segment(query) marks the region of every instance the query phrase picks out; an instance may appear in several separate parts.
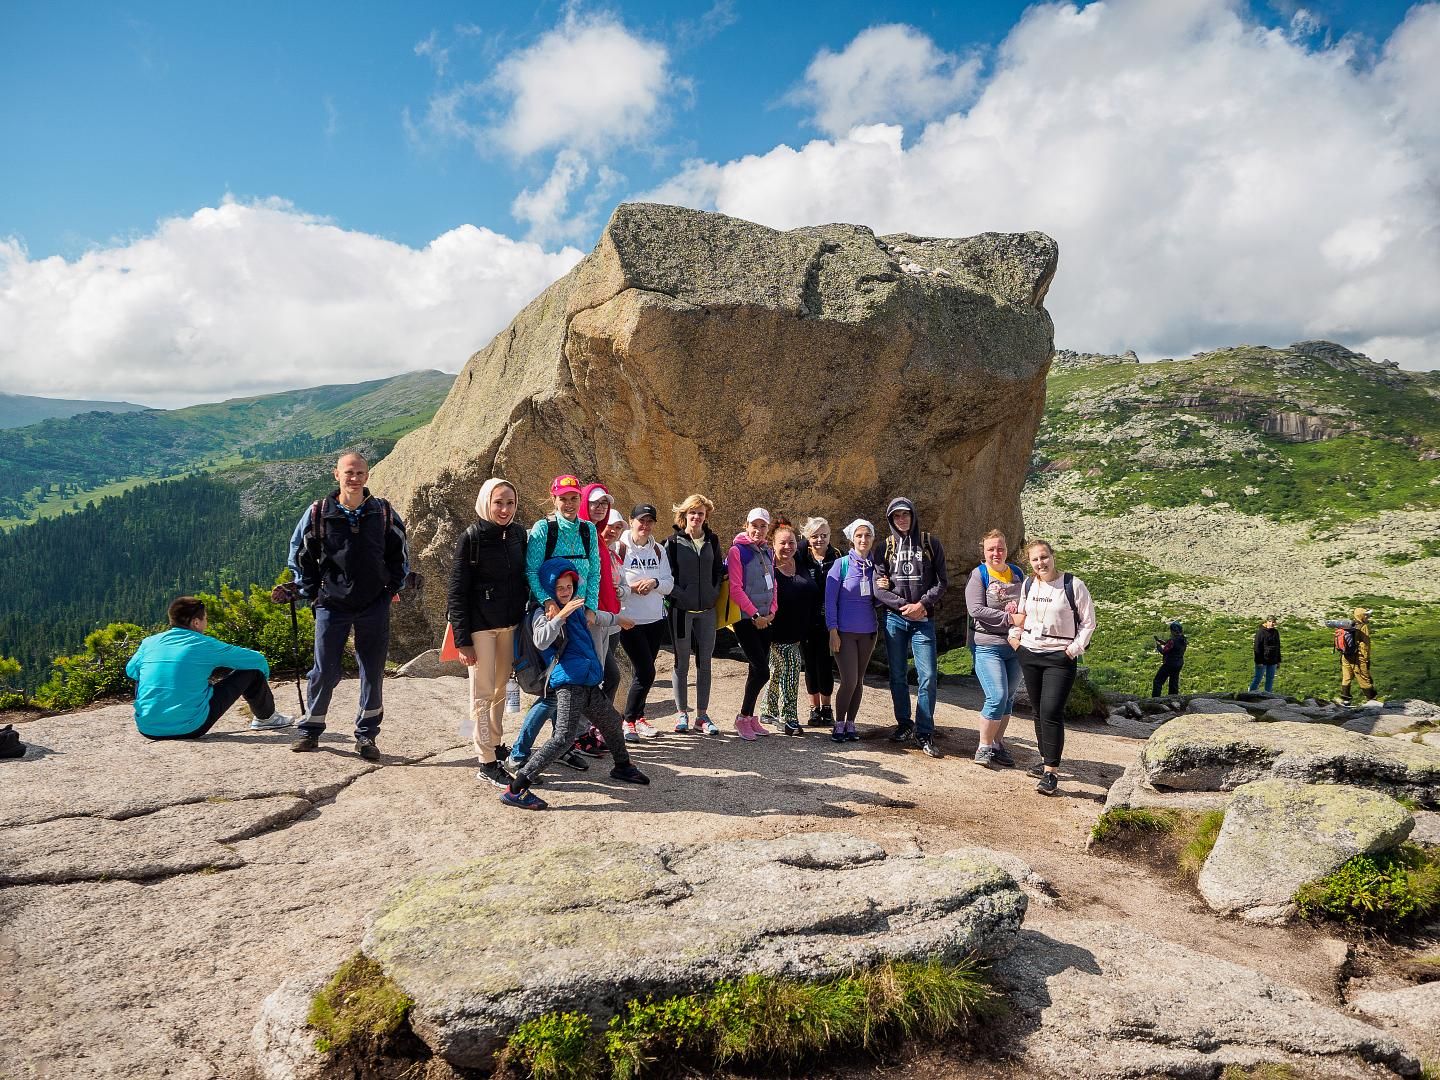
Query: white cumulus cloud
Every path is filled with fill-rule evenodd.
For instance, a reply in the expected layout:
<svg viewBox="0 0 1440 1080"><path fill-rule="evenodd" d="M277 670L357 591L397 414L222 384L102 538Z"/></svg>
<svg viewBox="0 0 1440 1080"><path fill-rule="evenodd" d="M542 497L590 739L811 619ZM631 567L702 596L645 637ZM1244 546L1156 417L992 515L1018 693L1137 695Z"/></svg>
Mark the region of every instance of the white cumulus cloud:
<svg viewBox="0 0 1440 1080"><path fill-rule="evenodd" d="M1043 230L1061 243L1061 270L1047 300L1062 346L1168 355L1241 342L1281 345L1304 337L1329 337L1416 368L1440 366L1440 207L1434 178L1440 174L1440 64L1440 4L1416 5L1371 65L1360 60L1349 40L1308 44L1293 33L1258 26L1238 0L1115 0L1083 6L1054 3L1031 7L1007 36L970 105L924 125L908 146L900 123L871 123L834 137L723 162L692 162L651 196L728 213L784 228L830 221L862 222L879 230L963 236L986 230ZM889 115L856 112L869 119L901 121L910 105L901 103ZM937 51L933 42L911 45L918 64Z"/></svg>
<svg viewBox="0 0 1440 1080"><path fill-rule="evenodd" d="M980 66L979 58L962 59L939 50L931 39L914 28L899 23L871 27L860 33L840 53L822 50L807 68L803 85L791 95L791 100L813 107L816 127L830 135L844 135L854 126L882 121L905 122L929 119L961 103L974 90Z"/></svg>
<svg viewBox="0 0 1440 1080"><path fill-rule="evenodd" d="M122 398L166 406L329 383L349 383L424 368L455 369L506 325L521 307L578 261L582 253L570 247L553 253L472 225L454 228L419 250L361 232L345 230L276 200L246 204L227 199L221 205L162 222L152 235L67 260L57 256L32 260L18 240L0 240L0 384L11 392L82 398Z"/></svg>

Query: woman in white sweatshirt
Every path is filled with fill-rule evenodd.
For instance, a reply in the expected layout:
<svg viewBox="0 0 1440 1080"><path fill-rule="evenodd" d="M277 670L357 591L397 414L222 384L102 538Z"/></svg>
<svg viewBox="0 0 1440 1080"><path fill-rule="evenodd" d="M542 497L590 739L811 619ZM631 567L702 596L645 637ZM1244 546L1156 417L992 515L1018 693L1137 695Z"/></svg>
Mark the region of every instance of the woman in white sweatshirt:
<svg viewBox="0 0 1440 1080"><path fill-rule="evenodd" d="M1095 608L1087 586L1074 575L1057 571L1053 547L1045 540L1030 540L1025 547L1033 575L1025 580L1008 639L1016 650L1030 700L1042 762L1028 772L1037 779L1037 793L1055 795L1058 786L1057 772L1064 744L1064 709L1077 674L1078 658L1083 654L1096 628Z"/></svg>
<svg viewBox="0 0 1440 1080"><path fill-rule="evenodd" d="M646 699L656 677L655 660L664 640L665 598L673 589L673 578L667 554L653 537L653 528L658 516L654 505L640 504L632 510L630 527L618 545L626 591L622 593L621 617L634 623L633 627L621 631L620 642L631 662L634 672L623 714L623 730L625 741L656 737L659 733L644 716Z"/></svg>

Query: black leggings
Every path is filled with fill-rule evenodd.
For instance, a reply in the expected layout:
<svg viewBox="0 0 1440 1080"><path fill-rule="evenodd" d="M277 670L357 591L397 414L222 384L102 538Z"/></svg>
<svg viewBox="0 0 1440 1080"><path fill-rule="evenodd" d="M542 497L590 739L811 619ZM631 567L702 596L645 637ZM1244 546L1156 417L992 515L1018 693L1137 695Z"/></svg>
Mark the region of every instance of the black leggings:
<svg viewBox="0 0 1440 1080"><path fill-rule="evenodd" d="M1021 646L1018 657L1033 712L1037 741L1044 765L1058 768L1064 746L1064 713L1067 700L1077 675L1077 661L1062 652L1032 652Z"/></svg>
<svg viewBox="0 0 1440 1080"><path fill-rule="evenodd" d="M158 741L170 739L197 739L205 735L235 702L243 696L255 717L262 720L271 718L275 711L275 704L272 692L265 677L257 669L232 670L213 685L205 722L198 728L189 732L169 735L144 735L148 739Z"/></svg>
<svg viewBox="0 0 1440 1080"><path fill-rule="evenodd" d="M750 618L743 618L732 627L748 663L748 668L742 701L741 716L753 716L759 695L769 680L770 675L769 658L771 638L771 626L759 630Z"/></svg>
<svg viewBox="0 0 1440 1080"><path fill-rule="evenodd" d="M1162 663L1154 678L1152 686L1152 697L1161 696L1162 686L1168 680L1168 694L1173 695L1178 695L1181 666L1172 666L1167 663Z"/></svg>
<svg viewBox="0 0 1440 1080"><path fill-rule="evenodd" d="M828 697L833 694L835 682L833 661L829 646L829 633L825 626L812 629L802 643L804 672L807 693Z"/></svg>
<svg viewBox="0 0 1440 1080"><path fill-rule="evenodd" d="M612 633L606 639L605 654L603 660L603 679L602 688L605 696L613 705L615 696L621 681L621 674L616 655L619 633Z"/></svg>
<svg viewBox="0 0 1440 1080"><path fill-rule="evenodd" d="M652 623L638 624L627 630L622 629L620 633L621 644L630 660L634 671L634 677L629 688L623 720L634 721L644 716L646 699L656 677L655 660L664 641L665 623L662 619Z"/></svg>

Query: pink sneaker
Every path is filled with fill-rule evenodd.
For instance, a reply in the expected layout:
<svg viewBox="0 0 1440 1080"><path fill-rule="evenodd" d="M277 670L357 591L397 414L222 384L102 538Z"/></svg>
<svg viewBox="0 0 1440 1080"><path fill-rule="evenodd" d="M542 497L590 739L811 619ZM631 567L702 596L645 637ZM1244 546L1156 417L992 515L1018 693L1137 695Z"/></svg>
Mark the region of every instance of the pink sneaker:
<svg viewBox="0 0 1440 1080"><path fill-rule="evenodd" d="M734 724L735 730L742 740L749 741L755 741L756 737L751 728L751 718L742 714L736 717Z"/></svg>
<svg viewBox="0 0 1440 1080"><path fill-rule="evenodd" d="M752 716L749 719L751 732L758 736L769 736L772 734L761 722L758 717Z"/></svg>

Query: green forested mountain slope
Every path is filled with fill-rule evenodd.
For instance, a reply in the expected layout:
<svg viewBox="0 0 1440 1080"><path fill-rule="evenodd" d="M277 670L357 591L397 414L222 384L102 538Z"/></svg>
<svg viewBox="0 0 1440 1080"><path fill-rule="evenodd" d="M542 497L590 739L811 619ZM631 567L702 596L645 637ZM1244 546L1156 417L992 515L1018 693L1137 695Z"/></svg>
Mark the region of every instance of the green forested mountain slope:
<svg viewBox="0 0 1440 1080"><path fill-rule="evenodd" d="M145 406L124 402L76 400L41 397L0 392L0 429L23 427L53 418L62 418L90 412L104 412L115 413L141 411Z"/></svg>
<svg viewBox="0 0 1440 1080"><path fill-rule="evenodd" d="M119 414L92 413L0 432L0 522L33 520L42 504L83 504L93 490L124 481L181 475L202 468L244 459L273 460L329 452L364 438L391 440L429 420L449 390L454 377L435 370L344 386L326 386L167 411L151 410Z"/></svg>

